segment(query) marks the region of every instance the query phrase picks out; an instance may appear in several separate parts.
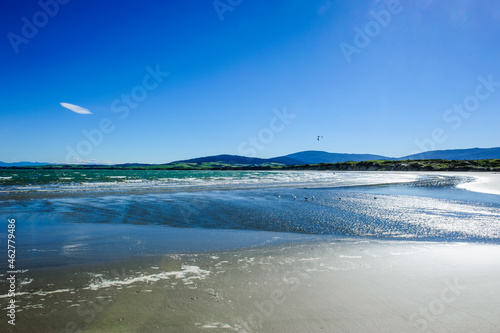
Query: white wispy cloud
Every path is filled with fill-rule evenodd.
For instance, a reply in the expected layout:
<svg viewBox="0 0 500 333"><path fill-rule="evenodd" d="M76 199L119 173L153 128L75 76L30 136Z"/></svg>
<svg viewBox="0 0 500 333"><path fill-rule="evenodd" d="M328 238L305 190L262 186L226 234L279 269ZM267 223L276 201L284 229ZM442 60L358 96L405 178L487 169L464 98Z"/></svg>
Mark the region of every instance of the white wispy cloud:
<svg viewBox="0 0 500 333"><path fill-rule="evenodd" d="M92 112L91 112L87 109L73 104L61 102L60 105L76 113L81 114L92 114Z"/></svg>

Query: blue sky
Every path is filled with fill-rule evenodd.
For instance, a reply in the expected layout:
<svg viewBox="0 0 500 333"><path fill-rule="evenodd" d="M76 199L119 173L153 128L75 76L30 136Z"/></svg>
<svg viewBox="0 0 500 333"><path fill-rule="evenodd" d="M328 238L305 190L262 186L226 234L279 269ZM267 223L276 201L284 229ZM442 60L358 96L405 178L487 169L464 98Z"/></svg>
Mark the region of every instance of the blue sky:
<svg viewBox="0 0 500 333"><path fill-rule="evenodd" d="M307 150L401 156L425 150L499 146L500 100L500 6L498 2L410 0L393 1L273 1L247 0L117 1L43 0L38 1L3 1L0 6L0 76L1 162L32 161L57 162L73 161L166 163L175 160L219 154L238 154L266 158ZM70 103L89 110L93 114L77 114L59 104Z"/></svg>

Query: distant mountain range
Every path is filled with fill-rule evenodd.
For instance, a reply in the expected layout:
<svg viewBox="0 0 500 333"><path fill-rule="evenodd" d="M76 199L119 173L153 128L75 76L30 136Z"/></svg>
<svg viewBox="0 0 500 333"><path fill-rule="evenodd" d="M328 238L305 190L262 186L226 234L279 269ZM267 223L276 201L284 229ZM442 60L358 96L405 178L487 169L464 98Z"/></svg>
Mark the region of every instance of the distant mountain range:
<svg viewBox="0 0 500 333"><path fill-rule="evenodd" d="M431 159L460 160L495 159L500 159L500 147L496 148L480 148L430 151L396 158L378 155L367 154L330 153L322 151L305 151L268 159L254 158L232 155L221 155L198 158L173 162L168 164L185 163L195 163L199 164L203 163L218 162L233 165L250 165L255 166L260 165L275 164L275 163L287 165L315 164L324 163L339 163L352 161L357 162L376 160L408 160Z"/></svg>
<svg viewBox="0 0 500 333"><path fill-rule="evenodd" d="M270 165L277 164L288 165L292 165L305 164L302 160L292 158L288 156L285 156L267 159L247 157L235 155L218 155L214 156L211 156L173 162L168 164L194 163L198 164L207 163L213 163L218 162L230 165L248 165L253 166Z"/></svg>
<svg viewBox="0 0 500 333"><path fill-rule="evenodd" d="M496 148L480 148L430 151L396 158L378 155L368 154L358 154L332 153L321 151L305 151L268 159L253 158L234 155L218 155L173 162L171 164L180 163L196 163L198 164L212 162L219 162L231 165L263 165L276 163L280 164L289 165L328 163L338 163L352 161L359 162L373 160L408 160L431 159L460 160L493 159L500 159L500 147Z"/></svg>
<svg viewBox="0 0 500 333"><path fill-rule="evenodd" d="M13 163L1 162L0 160L0 167L5 167L24 166L37 166L48 165L52 163L34 162L25 162L27 161L19 162L11 162Z"/></svg>
<svg viewBox="0 0 500 333"><path fill-rule="evenodd" d="M495 148L476 148L466 149L444 150L439 150L431 151L410 155L403 157L397 159L402 160L434 159L457 160L469 160L492 159L500 159L500 147Z"/></svg>
<svg viewBox="0 0 500 333"><path fill-rule="evenodd" d="M357 162L376 160L415 160L428 159L461 160L500 159L500 147L494 148L479 148L430 151L396 158L378 155L368 154L358 154L332 153L321 151L307 151L299 152L283 156L266 159L240 156L236 155L221 155L202 157L162 164L162 166L189 165L201 165L216 164L220 166L250 166L295 165L329 163L339 163L352 161ZM0 167L31 166L37 166L48 165L52 163L32 162L22 162L8 163L0 162ZM125 164L117 164L116 167L140 167L155 166L151 164L131 163Z"/></svg>
<svg viewBox="0 0 500 333"><path fill-rule="evenodd" d="M300 161L300 164L307 164L330 163L336 163L343 162L352 161L359 162L357 161L378 160L393 160L394 158L379 155L365 154L357 154L335 153L330 153L322 151L305 151L283 156L285 157Z"/></svg>

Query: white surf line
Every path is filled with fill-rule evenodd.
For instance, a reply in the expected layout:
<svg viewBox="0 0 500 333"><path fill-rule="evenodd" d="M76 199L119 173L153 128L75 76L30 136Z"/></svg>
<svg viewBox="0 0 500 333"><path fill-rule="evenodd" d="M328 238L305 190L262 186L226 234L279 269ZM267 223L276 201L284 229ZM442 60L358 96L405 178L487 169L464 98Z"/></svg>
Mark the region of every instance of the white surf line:
<svg viewBox="0 0 500 333"><path fill-rule="evenodd" d="M181 266L181 271L162 272L148 275L141 275L137 277L133 277L122 280L112 280L102 279L102 275L95 275L100 280L90 284L89 286L83 289L97 290L103 288L116 287L120 287L140 282L155 282L160 280L169 279L173 277L176 279L181 279L186 284L193 284L193 279L205 279L210 273L210 271L201 269L197 266L185 265Z"/></svg>
<svg viewBox="0 0 500 333"><path fill-rule="evenodd" d="M74 289L58 289L60 290L48 291L40 291L42 290L35 292L17 292L16 291L15 296L30 295L35 295L44 296L57 293L68 292L72 291ZM5 295L0 295L0 298L3 298L12 297L8 295L10 294L3 294Z"/></svg>
<svg viewBox="0 0 500 333"><path fill-rule="evenodd" d="M198 280L204 279L212 272L201 269L197 266L185 265L181 266L182 271L175 271L163 272L147 275L143 275L136 277L127 278L123 280L111 280L103 279L101 274L94 275L99 281L91 282L88 287L81 288L84 290L97 290L103 288L116 287L120 287L140 282L155 282L161 280L173 278L182 280L186 285L195 283L191 280L199 279ZM15 296L34 295L44 296L57 293L67 292L71 292L75 289L60 289L52 291L44 291L42 290L34 292L16 292ZM0 296L0 299L10 297L8 293Z"/></svg>

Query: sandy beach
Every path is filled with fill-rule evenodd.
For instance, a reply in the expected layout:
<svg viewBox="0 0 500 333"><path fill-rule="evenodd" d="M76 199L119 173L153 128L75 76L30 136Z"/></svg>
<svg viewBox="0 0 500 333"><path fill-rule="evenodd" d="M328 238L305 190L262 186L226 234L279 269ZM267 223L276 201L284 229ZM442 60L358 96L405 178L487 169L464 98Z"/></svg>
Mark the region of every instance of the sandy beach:
<svg viewBox="0 0 500 333"><path fill-rule="evenodd" d="M486 172L482 173L474 172L468 173L457 173L457 175L467 176L471 176L475 178L475 182L466 183L458 185L457 187L472 191L483 193L491 194L500 195L500 173L496 173Z"/></svg>
<svg viewBox="0 0 500 333"><path fill-rule="evenodd" d="M56 285L69 278L70 289L34 294L28 300L33 306L19 313L17 329L9 332L27 332L36 327L38 332L304 332L497 332L500 326L500 300L496 296L500 291L500 247L496 245L456 243L446 244L419 242L391 242L338 240L212 254L170 255L101 268L93 283L88 284L84 271L62 271L57 274L49 274L44 277ZM51 303L48 308L40 309L44 303Z"/></svg>
<svg viewBox="0 0 500 333"><path fill-rule="evenodd" d="M270 204L272 214L280 216L265 215L264 220L283 229L282 222L295 216L300 220L312 214L309 224L318 224L315 228L304 229L304 233L210 229L210 242L198 245L200 249L218 243L215 250L174 252L175 248L201 242L204 232L202 228L167 228L163 226L90 224L70 225L68 238L78 236L72 245L63 246L62 258L68 258L66 264L57 259L58 266L47 269L39 265L18 275L16 327L0 321L1 332L400 332L498 332L500 328L500 250L496 220L499 213L497 194L500 175L483 173L441 173L433 175L471 177L478 181L460 185L461 190L446 186L435 194L432 186L414 187L389 185L338 189L315 189L316 201L278 198L279 189L257 191L190 193L188 199L206 202L189 221L202 220L212 223L210 212L216 201L226 200L220 209L226 210L233 220L247 219L258 226L254 215L236 215L237 211L250 204L259 217ZM69 218L68 209L80 201L85 203L86 210L77 210L79 220L87 216L97 218L91 205L105 206L110 211L119 210L124 197L105 197L101 199L51 199L50 205L33 200L33 209L50 206L46 216ZM354 211L345 216L353 227L362 216L367 226L356 231L385 236L384 228L394 234L393 238L365 237L314 233L328 229L321 218L342 220L343 214L324 215L329 211ZM398 239L406 229L425 224L431 241ZM89 252L80 236L85 232L114 240L109 243L100 240L95 251ZM147 203L170 202L173 196L178 201L184 198L180 193L164 197L156 194L151 197L140 195L142 208ZM162 242L171 244L171 253L161 254L151 248L162 248ZM298 195L308 194L309 189L286 189ZM98 255L101 250L100 261L87 261L85 255ZM54 222L45 232L55 232L62 224ZM224 238L233 239L230 250L224 250ZM129 246L133 254L142 247L141 255L126 257ZM464 189L491 193L486 198ZM455 198L466 195L463 201L442 199L444 195ZM5 310L8 298L2 294L0 301ZM433 231L429 220L441 226ZM455 222L462 219L468 222L460 227ZM486 200L478 204L465 198ZM396 222L388 221L392 214L397 214ZM128 210L137 209L127 201ZM142 246L150 239L149 249ZM214 214L213 222L221 217Z"/></svg>

